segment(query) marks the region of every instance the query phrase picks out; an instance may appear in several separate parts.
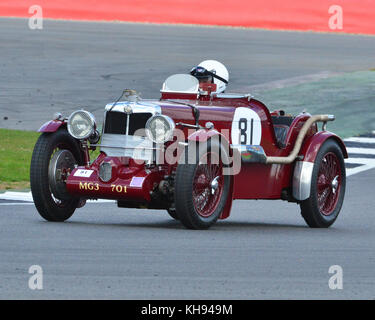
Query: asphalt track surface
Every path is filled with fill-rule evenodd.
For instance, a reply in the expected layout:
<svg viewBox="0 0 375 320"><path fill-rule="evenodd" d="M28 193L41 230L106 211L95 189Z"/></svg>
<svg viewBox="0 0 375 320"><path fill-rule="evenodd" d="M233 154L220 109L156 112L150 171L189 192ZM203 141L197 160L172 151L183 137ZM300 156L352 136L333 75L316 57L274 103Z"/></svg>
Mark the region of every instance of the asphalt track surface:
<svg viewBox="0 0 375 320"><path fill-rule="evenodd" d="M186 230L163 211L120 209L114 203L90 204L78 210L67 223L49 223L40 218L33 204L0 200L0 299L41 298L54 299L286 299L375 299L375 225L373 217L375 204L373 194L375 170L369 170L349 177L343 210L335 224L330 229L309 229L304 223L297 205L279 201L235 201L230 218L205 231ZM327 71L338 72L371 68L375 43L372 37L225 29L46 21L43 31L29 31L25 20L0 19L0 69L5 76L0 79L0 111L8 114L9 120L1 120L0 127L34 128L59 106L67 114L82 102L101 115L105 103L114 98L125 87L145 88L146 97L156 96L162 80L171 73L184 72L202 59L215 57L231 67L232 88ZM44 273L43 290L30 290L28 286L30 265L41 265ZM341 265L344 273L342 290L329 290L329 267L333 265Z"/></svg>
<svg viewBox="0 0 375 320"><path fill-rule="evenodd" d="M374 213L375 201L373 195L375 169L349 177L346 197L343 208L335 224L330 229L311 229L306 226L301 216L297 205L279 201L235 201L230 219L218 222L211 229L203 231L186 230L164 211L119 209L115 204L90 204L80 209L65 223L49 223L39 217L33 204L0 205L0 299L217 299L375 299L375 230ZM31 290L27 287L30 275L28 271L31 265L40 265L43 269L43 290ZM331 290L327 284L331 276L328 272L331 265L340 265L343 270L343 290Z"/></svg>

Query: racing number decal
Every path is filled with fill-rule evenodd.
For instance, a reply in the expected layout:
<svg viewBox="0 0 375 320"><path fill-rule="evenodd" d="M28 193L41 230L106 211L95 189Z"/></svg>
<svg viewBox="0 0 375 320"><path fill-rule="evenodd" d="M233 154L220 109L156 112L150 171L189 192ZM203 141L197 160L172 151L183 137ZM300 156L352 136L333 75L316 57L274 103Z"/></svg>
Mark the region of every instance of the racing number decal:
<svg viewBox="0 0 375 320"><path fill-rule="evenodd" d="M240 134L240 144L246 144L247 138L247 119L245 118L240 118L238 122L239 126Z"/></svg>
<svg viewBox="0 0 375 320"><path fill-rule="evenodd" d="M239 126L240 134L240 144L246 145L248 140L247 132L248 122L246 118L240 118L238 122ZM251 123L250 128L250 143L248 144L252 145L253 143L253 129L254 119L251 119L250 122Z"/></svg>
<svg viewBox="0 0 375 320"><path fill-rule="evenodd" d="M234 145L260 145L261 139L261 121L257 113L252 110L248 108L242 107L238 107L235 112L232 124L231 138Z"/></svg>
<svg viewBox="0 0 375 320"><path fill-rule="evenodd" d="M112 192L123 193L127 193L127 188L126 186L118 185L112 185L114 184L111 185L112 191Z"/></svg>

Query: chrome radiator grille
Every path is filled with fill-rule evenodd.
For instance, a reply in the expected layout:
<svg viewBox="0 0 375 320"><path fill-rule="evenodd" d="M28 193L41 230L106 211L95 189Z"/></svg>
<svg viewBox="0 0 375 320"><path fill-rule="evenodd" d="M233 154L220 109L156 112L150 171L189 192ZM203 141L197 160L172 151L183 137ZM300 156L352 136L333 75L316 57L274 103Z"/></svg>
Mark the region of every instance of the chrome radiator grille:
<svg viewBox="0 0 375 320"><path fill-rule="evenodd" d="M104 131L101 140L101 151L105 152L108 156L119 157L130 157L135 159L146 160L150 161L153 157L154 150L153 143L145 137L145 125L147 121L152 115L152 113L137 113L127 114L123 112L106 112Z"/></svg>
<svg viewBox="0 0 375 320"><path fill-rule="evenodd" d="M115 112L107 112L106 115L104 133L115 134L141 135L144 134L144 130L146 122L153 115L150 113L136 113L128 114L121 112ZM139 130L139 132L136 131Z"/></svg>
<svg viewBox="0 0 375 320"><path fill-rule="evenodd" d="M134 159L149 160L153 159L154 150L153 143L145 137L137 136L124 135L114 134L103 134L101 142L101 151L105 152L108 156L117 157L130 157Z"/></svg>

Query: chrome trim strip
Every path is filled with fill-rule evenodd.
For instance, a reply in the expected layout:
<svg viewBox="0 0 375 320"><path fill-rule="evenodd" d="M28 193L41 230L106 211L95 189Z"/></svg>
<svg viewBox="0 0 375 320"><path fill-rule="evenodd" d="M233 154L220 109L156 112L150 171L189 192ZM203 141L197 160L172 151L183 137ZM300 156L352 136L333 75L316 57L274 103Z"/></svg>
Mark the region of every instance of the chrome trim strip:
<svg viewBox="0 0 375 320"><path fill-rule="evenodd" d="M199 129L203 128L203 127L195 125L183 123L182 122L178 122L177 124L176 122L176 126L181 126L190 128Z"/></svg>
<svg viewBox="0 0 375 320"><path fill-rule="evenodd" d="M295 166L293 178L293 197L298 200L301 201L308 199L310 196L311 190L311 186L312 174L314 167L314 163L310 162L302 161L296 161Z"/></svg>
<svg viewBox="0 0 375 320"><path fill-rule="evenodd" d="M218 98L233 99L237 98L238 99L243 98L247 98L249 100L254 97L249 93L247 94L239 93L220 93L215 96Z"/></svg>
<svg viewBox="0 0 375 320"><path fill-rule="evenodd" d="M125 109L126 106L130 106L132 108L132 112L135 113L152 113L153 115L157 114L161 114L161 106L153 103L149 103L145 101L138 101L137 103L126 101L121 101L123 102L118 102L113 108L111 111L114 112L121 112L126 113L124 109ZM105 111L109 111L112 107L114 103L110 103L105 106Z"/></svg>
<svg viewBox="0 0 375 320"><path fill-rule="evenodd" d="M126 121L127 123L125 132L126 131L125 135L126 134L127 137L129 134L129 129L130 123L129 125L130 119L130 115L131 114L127 113L127 117Z"/></svg>
<svg viewBox="0 0 375 320"><path fill-rule="evenodd" d="M90 146L98 147L109 148L126 149L137 149L154 150L163 150L163 148L151 147L126 147L110 145L96 144L90 144Z"/></svg>
<svg viewBox="0 0 375 320"><path fill-rule="evenodd" d="M178 145L182 147L185 147L189 145L188 143L184 142L178 142Z"/></svg>

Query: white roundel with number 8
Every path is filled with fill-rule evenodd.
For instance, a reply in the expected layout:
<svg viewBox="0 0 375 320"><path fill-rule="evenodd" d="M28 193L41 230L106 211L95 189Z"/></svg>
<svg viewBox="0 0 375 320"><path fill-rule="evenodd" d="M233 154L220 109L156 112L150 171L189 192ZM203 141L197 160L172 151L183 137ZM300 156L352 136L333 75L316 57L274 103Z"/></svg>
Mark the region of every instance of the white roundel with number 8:
<svg viewBox="0 0 375 320"><path fill-rule="evenodd" d="M232 144L237 145L260 145L262 133L261 121L260 118L256 112L248 108L244 107L236 108L235 113L233 119L231 133Z"/></svg>

